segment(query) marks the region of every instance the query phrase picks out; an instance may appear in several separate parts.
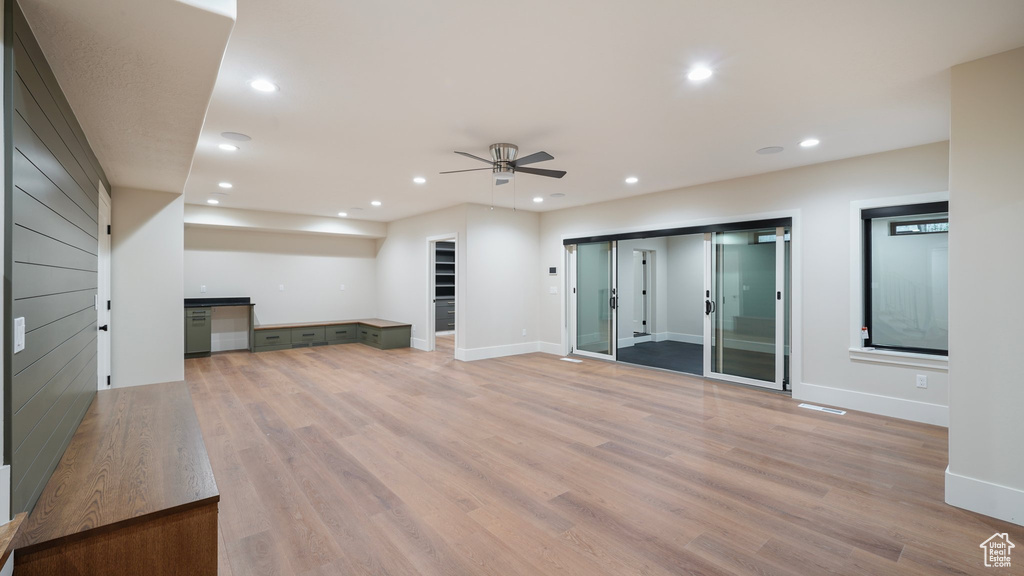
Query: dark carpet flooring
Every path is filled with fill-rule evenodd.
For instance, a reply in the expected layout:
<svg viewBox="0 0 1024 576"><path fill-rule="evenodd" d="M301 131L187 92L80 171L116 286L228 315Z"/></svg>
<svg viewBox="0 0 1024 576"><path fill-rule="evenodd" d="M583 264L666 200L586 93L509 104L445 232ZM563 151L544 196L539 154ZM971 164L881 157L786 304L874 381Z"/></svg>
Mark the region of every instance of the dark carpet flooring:
<svg viewBox="0 0 1024 576"><path fill-rule="evenodd" d="M703 375L703 346L698 344L668 341L660 342L646 342L623 348L617 349L617 360L624 362L698 375Z"/></svg>

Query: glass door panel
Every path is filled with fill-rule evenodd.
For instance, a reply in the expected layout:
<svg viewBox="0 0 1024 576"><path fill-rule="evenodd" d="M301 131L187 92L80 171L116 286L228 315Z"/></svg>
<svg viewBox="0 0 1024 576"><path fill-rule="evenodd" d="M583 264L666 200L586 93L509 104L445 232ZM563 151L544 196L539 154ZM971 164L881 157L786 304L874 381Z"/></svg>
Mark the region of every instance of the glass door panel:
<svg viewBox="0 0 1024 576"><path fill-rule="evenodd" d="M616 326L615 321L616 296L615 283L615 242L596 242L576 245L576 352L585 355L599 356L614 359Z"/></svg>
<svg viewBox="0 0 1024 576"><path fill-rule="evenodd" d="M710 301L704 309L710 318L710 374L735 381L781 389L781 379L777 378L777 342L781 340L776 330L778 314L777 303L777 258L776 228L764 230L748 230L712 233L710 243Z"/></svg>

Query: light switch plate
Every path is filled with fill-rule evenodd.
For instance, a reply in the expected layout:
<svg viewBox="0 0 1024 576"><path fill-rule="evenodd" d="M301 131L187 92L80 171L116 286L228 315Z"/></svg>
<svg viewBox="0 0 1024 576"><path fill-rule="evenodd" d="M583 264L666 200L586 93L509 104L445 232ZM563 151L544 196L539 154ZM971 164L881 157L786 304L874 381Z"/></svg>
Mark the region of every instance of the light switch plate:
<svg viewBox="0 0 1024 576"><path fill-rule="evenodd" d="M558 292L557 286L550 286L549 289L549 293L552 294L557 294Z"/></svg>
<svg viewBox="0 0 1024 576"><path fill-rule="evenodd" d="M25 349L25 317L14 318L14 352L15 354Z"/></svg>

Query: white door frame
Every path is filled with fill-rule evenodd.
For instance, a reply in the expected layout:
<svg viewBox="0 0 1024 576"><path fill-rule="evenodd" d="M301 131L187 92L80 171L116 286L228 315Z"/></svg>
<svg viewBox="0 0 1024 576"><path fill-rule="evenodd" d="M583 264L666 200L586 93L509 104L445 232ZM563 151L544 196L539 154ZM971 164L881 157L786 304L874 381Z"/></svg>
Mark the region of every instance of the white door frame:
<svg viewBox="0 0 1024 576"><path fill-rule="evenodd" d="M455 316L456 320L455 333L455 349L458 350L460 339L460 331L458 327L461 317L461 298L459 298L460 276L458 233L429 236L426 239L427 255L427 269L428 285L426 304L427 302L427 318L424 324L427 330L426 339L426 351L434 351L436 347L436 309L435 305L436 281L436 254L435 250L437 242L453 242L455 246Z"/></svg>
<svg viewBox="0 0 1024 576"><path fill-rule="evenodd" d="M111 199L103 184L99 181L98 186L99 197L98 214L98 282L96 299L97 323L97 390L104 390L108 388L111 374L111 329L109 304L111 297L111 237L107 230L111 222ZM105 326L105 330L100 329Z"/></svg>
<svg viewBox="0 0 1024 576"><path fill-rule="evenodd" d="M723 380L751 386L780 390L784 390L785 358L785 301L787 296L785 290L785 227L776 227L775 258L776 277L775 324L775 367L774 382L770 382L712 371L712 350L714 342L713 317L717 310L717 303L713 291L712 283L714 272L714 233L705 233L705 280L704 284L705 296L704 343L704 377L719 380ZM721 355L723 346L717 347Z"/></svg>
<svg viewBox="0 0 1024 576"><path fill-rule="evenodd" d="M617 287L617 241L611 241L611 253L610 257L611 275L611 298L615 298L616 306L610 308L611 317L610 354L603 354L581 350L578 345L578 309L577 262L578 250L576 245L567 246L569 257L569 269L568 274L571 294L570 301L570 319L569 324L570 332L571 354L585 356L605 360L616 361L617 355L618 330L617 319Z"/></svg>

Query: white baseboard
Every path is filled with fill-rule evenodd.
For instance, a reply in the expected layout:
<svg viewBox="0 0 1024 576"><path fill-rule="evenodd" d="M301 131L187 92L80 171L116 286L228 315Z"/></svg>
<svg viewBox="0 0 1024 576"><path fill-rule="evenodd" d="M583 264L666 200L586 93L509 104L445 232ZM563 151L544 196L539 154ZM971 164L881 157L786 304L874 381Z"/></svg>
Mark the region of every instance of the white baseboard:
<svg viewBox="0 0 1024 576"><path fill-rule="evenodd" d="M538 352L540 347L538 341L524 343L468 349L458 347L455 351L455 359L463 361L471 361Z"/></svg>
<svg viewBox="0 0 1024 576"><path fill-rule="evenodd" d="M928 403L812 384L801 382L794 386L792 395L793 399L818 403L929 424L949 427L949 406Z"/></svg>
<svg viewBox="0 0 1024 576"><path fill-rule="evenodd" d="M669 340L669 332L662 332L658 333L653 333L653 342L659 342Z"/></svg>
<svg viewBox="0 0 1024 576"><path fill-rule="evenodd" d="M677 342L689 343L701 345L703 344L703 335L688 334L680 333L670 333L666 333L667 340Z"/></svg>
<svg viewBox="0 0 1024 576"><path fill-rule="evenodd" d="M948 466L945 473L945 502L950 505L1019 525L1024 526L1024 491L953 473Z"/></svg>
<svg viewBox="0 0 1024 576"><path fill-rule="evenodd" d="M410 344L412 348L423 351L428 351L428 343L426 339L412 338Z"/></svg>
<svg viewBox="0 0 1024 576"><path fill-rule="evenodd" d="M566 347L560 343L544 342L542 341L537 343L538 345L538 351L543 353L561 356L565 355L567 351Z"/></svg>

